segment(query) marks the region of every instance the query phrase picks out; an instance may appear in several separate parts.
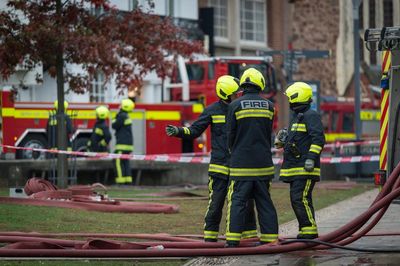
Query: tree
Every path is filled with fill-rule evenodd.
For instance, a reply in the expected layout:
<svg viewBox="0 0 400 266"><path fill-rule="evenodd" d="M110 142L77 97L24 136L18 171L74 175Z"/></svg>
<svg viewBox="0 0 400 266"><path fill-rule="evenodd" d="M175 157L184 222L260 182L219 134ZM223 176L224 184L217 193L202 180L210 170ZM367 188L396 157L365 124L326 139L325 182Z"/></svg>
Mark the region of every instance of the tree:
<svg viewBox="0 0 400 266"><path fill-rule="evenodd" d="M77 93L84 93L90 88L89 83L98 71L104 74L106 82L114 77L118 89L124 89L133 88L140 83L147 72L154 71L162 78L168 74L173 65L173 61L167 59L178 55L189 56L194 52L201 52L201 44L185 39L185 32L174 25L171 19L156 16L149 10L142 11L140 7L128 12L122 12L111 6L109 0L66 0L62 2L58 0L8 0L7 9L0 11L0 73L3 79L9 78L15 71L17 65L23 63L26 68L31 69L39 64L43 64L44 68L52 77L57 79L58 113L58 149L66 150L64 115L64 83L69 84L69 89ZM66 155L60 155L58 161L58 184L61 188L66 186ZM85 72L82 73L72 73L65 68L65 64L79 64Z"/></svg>

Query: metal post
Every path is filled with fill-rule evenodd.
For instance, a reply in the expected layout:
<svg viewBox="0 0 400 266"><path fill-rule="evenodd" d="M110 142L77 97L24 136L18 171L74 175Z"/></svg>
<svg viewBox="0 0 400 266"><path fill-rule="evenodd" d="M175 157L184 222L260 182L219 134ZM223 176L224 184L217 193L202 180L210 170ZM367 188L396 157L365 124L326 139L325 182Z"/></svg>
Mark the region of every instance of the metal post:
<svg viewBox="0 0 400 266"><path fill-rule="evenodd" d="M361 104L360 81L360 56L359 37L360 39L359 32L359 6L362 0L353 0L353 13L354 47L354 83L355 91L354 95L355 99L355 127L356 139L358 142L361 138L361 120L360 116Z"/></svg>
<svg viewBox="0 0 400 266"><path fill-rule="evenodd" d="M355 90L354 94L355 100L355 127L356 141L360 141L362 136L361 121L360 113L361 109L361 103L360 80L360 56L359 37L360 39L359 32L359 7L362 0L353 0L353 23L354 45L354 84ZM355 166L356 168L356 174L357 178L361 178L361 164L357 162ZM356 145L356 156L360 156L360 145Z"/></svg>
<svg viewBox="0 0 400 266"><path fill-rule="evenodd" d="M294 63L294 53L293 44L290 42L288 45L288 56L286 57L289 57L287 64L288 64L287 75L287 80L289 84L293 81ZM285 58L284 61L288 59L286 58Z"/></svg>

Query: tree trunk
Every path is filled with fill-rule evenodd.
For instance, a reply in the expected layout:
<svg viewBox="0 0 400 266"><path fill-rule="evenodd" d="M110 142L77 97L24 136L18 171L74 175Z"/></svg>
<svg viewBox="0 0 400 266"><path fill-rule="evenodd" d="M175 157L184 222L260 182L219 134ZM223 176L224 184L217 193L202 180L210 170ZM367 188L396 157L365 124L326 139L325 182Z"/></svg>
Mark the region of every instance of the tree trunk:
<svg viewBox="0 0 400 266"><path fill-rule="evenodd" d="M64 76L63 69L64 65L63 54L63 47L61 42L58 46L56 57L56 65L57 87L57 97L58 101L57 116L57 144L58 150L66 150L67 148L66 123L64 113L67 110L64 110ZM67 179L68 169L68 165L67 156L64 154L58 154L57 159L57 186L60 188L66 188L68 184ZM61 17L61 13L62 5L61 0L56 0L56 11Z"/></svg>

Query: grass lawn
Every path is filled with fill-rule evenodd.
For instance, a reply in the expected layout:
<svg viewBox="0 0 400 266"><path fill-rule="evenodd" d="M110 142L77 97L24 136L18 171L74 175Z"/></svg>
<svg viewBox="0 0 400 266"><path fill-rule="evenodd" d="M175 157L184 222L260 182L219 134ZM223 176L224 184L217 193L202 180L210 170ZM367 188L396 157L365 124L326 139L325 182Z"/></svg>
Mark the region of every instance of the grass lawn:
<svg viewBox="0 0 400 266"><path fill-rule="evenodd" d="M202 229L204 222L204 215L208 202L207 200L173 200L163 201L150 201L155 202L180 205L180 212L176 214L125 214L92 212L61 208L28 206L5 204L0 204L0 231L34 231L43 233L48 232L85 232L108 233L156 233L185 234L202 234ZM315 188L313 195L315 208L320 209L373 188L371 185L359 184L348 190L335 190ZM273 183L271 191L273 200L277 210L280 224L293 220L295 217L290 205L288 187L276 186ZM141 194L165 191L165 188L155 188L141 189L137 188L127 189L118 189L114 188L109 191L109 197L140 197ZM83 265L87 262L71 262L41 261L40 265ZM35 265L30 262L7 262L3 261L1 265ZM182 261L162 261L163 265L182 265ZM198 189L190 191L199 195L207 195L207 189ZM141 261L139 265L161 265L160 262L145 262ZM8 194L8 189L0 189L0 195L4 196ZM221 232L225 231L225 220L221 224ZM127 264L111 263L115 265L134 265L132 261ZM101 261L94 263L102 265Z"/></svg>

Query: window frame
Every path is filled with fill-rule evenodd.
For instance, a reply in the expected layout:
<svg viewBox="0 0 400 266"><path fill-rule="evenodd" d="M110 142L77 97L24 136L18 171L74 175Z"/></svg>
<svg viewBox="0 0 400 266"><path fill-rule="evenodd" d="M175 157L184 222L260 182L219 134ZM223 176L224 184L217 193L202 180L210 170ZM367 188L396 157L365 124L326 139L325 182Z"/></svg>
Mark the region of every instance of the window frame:
<svg viewBox="0 0 400 266"><path fill-rule="evenodd" d="M106 101L106 91L105 78L103 73L99 72L97 72L94 76L90 83L91 86L91 90L89 92L89 102L94 103L102 103Z"/></svg>
<svg viewBox="0 0 400 266"><path fill-rule="evenodd" d="M240 7L239 5L240 11L240 43L244 45L253 46L263 46L263 47L267 44L268 40L267 27L267 2L262 0L240 0ZM253 18L252 22L253 26L253 31L254 37L256 37L257 32L255 28L256 28L257 23L255 13L258 9L255 9L255 4L258 2L262 4L263 6L262 12L263 18L262 24L264 28L261 32L263 33L263 41L259 41L255 40L256 38L252 40L246 39L242 39L242 33L244 29L243 26L246 21L245 19L243 23L243 21L245 9L241 7L244 6L245 1L249 1L252 2L253 6L252 12Z"/></svg>
<svg viewBox="0 0 400 266"><path fill-rule="evenodd" d="M228 43L231 37L230 34L229 23L229 17L230 12L229 11L228 0L208 0L208 5L214 8L214 37L216 41ZM216 30L217 22L217 16L221 16L219 14L217 15L218 10L223 8L224 6L222 2L225 2L225 6L226 14L225 18L226 24L226 29L225 27L226 32L226 36L218 35L217 28ZM220 23L219 25L218 23L218 27L221 27Z"/></svg>

